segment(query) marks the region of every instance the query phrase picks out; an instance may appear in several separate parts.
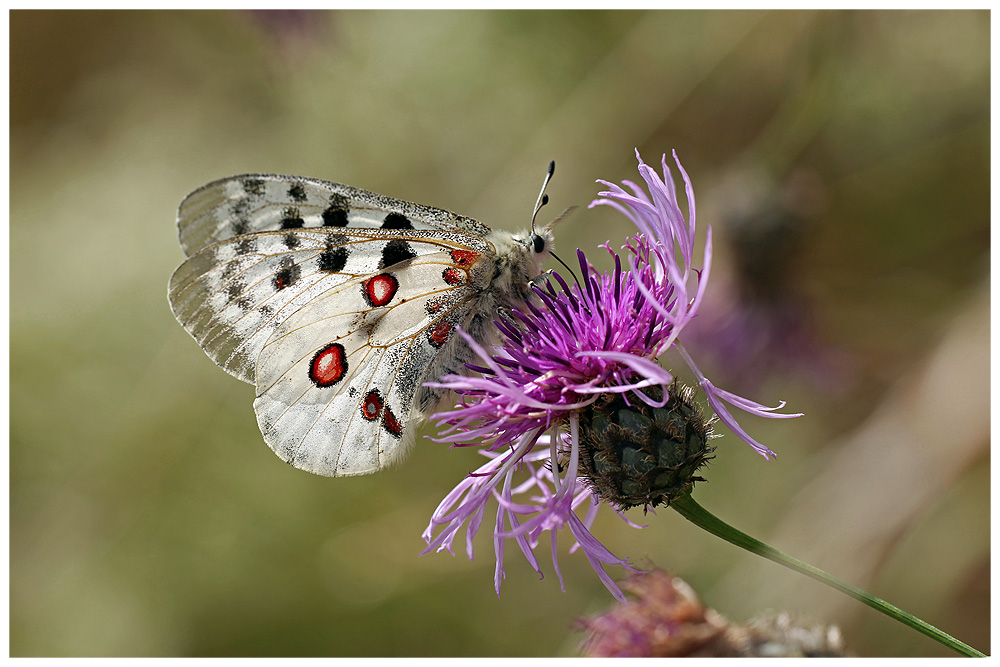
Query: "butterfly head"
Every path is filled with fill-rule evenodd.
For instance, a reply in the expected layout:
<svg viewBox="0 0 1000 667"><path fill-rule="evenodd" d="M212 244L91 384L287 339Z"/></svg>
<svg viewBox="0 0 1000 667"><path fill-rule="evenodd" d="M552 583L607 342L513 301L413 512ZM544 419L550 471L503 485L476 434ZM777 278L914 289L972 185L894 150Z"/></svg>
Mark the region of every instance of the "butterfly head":
<svg viewBox="0 0 1000 667"><path fill-rule="evenodd" d="M524 253L527 259L535 265L540 266L552 253L554 246L554 238L552 230L548 227L540 228L537 229L533 228L522 233L514 236L514 241L524 247Z"/></svg>
<svg viewBox="0 0 1000 667"><path fill-rule="evenodd" d="M531 295L531 284L542 272L542 266L551 254L553 247L553 236L549 229L541 229L535 232L528 230L518 233L494 230L490 238L496 249L496 257L492 266L492 275L483 274L483 282L489 285L488 290L497 296L499 303L509 306L518 307Z"/></svg>
<svg viewBox="0 0 1000 667"><path fill-rule="evenodd" d="M500 252L509 256L512 262L522 264L529 280L541 272L541 266L552 253L554 242L552 231L546 228L536 230L527 230L523 232L509 235L510 241L510 250Z"/></svg>
<svg viewBox="0 0 1000 667"><path fill-rule="evenodd" d="M533 252L537 255L543 253L551 244L551 238L548 238L533 232L531 240Z"/></svg>

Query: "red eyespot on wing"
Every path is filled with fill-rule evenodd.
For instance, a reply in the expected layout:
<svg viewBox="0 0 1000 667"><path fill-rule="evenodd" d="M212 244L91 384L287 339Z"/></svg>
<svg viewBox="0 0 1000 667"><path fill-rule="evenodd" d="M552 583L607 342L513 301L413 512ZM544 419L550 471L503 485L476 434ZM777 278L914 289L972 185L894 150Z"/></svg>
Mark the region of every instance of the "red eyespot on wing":
<svg viewBox="0 0 1000 667"><path fill-rule="evenodd" d="M450 285L461 285L464 281L465 275L464 271L458 269L453 267L451 267L444 270L442 275L445 282Z"/></svg>
<svg viewBox="0 0 1000 667"><path fill-rule="evenodd" d="M464 267L468 267L475 263L479 259L480 254L476 252L467 250L455 250L450 253L453 260L457 266Z"/></svg>
<svg viewBox="0 0 1000 667"><path fill-rule="evenodd" d="M388 304L396 294L399 284L397 279L392 274L387 273L377 275L363 282L362 287L363 295L365 299L371 307L379 307Z"/></svg>
<svg viewBox="0 0 1000 667"><path fill-rule="evenodd" d="M384 402L378 391L374 389L367 393L362 402L361 407L361 413L364 418L369 421L373 421L377 419L383 407Z"/></svg>
<svg viewBox="0 0 1000 667"><path fill-rule="evenodd" d="M329 387L340 381L346 375L348 368L345 349L340 343L331 343L318 351L312 359L309 369L309 377L317 387Z"/></svg>
<svg viewBox="0 0 1000 667"><path fill-rule="evenodd" d="M388 433L396 438L400 438L402 434L403 428L397 420L388 405L385 409L383 417L383 426Z"/></svg>
<svg viewBox="0 0 1000 667"><path fill-rule="evenodd" d="M432 326L428 330L428 337L429 341L434 347L439 348L450 338L454 330L454 326L450 323L446 322L442 322Z"/></svg>

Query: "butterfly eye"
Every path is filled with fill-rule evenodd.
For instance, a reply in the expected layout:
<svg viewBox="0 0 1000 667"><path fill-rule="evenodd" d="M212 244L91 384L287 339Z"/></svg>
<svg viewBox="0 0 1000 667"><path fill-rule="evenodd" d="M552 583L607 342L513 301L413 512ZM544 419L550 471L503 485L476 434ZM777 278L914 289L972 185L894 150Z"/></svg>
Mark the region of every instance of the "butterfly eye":
<svg viewBox="0 0 1000 667"><path fill-rule="evenodd" d="M536 254L544 251L546 243L545 240L542 236L535 234L532 239L533 245L533 249Z"/></svg>

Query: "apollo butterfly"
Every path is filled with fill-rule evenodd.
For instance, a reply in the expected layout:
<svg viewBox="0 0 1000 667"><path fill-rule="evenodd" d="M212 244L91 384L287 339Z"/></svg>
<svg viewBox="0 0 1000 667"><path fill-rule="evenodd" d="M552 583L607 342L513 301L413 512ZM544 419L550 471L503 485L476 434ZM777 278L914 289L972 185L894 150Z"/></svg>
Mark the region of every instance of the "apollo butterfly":
<svg viewBox="0 0 1000 667"><path fill-rule="evenodd" d="M414 438L414 422L434 411L445 397L444 390L423 386L447 373L464 373L475 355L462 337L454 335L458 326L483 345L495 341L495 320L501 309L523 306L530 295L530 283L553 248L551 228L517 234L494 230L473 219L340 184L295 176L252 174L220 179L193 192L180 204L177 221L181 246L188 258L170 278L168 297L174 315L214 362L233 375L256 386L255 413L265 441L279 457L298 468L330 477L370 473L400 459ZM534 212L548 199L540 193Z"/></svg>

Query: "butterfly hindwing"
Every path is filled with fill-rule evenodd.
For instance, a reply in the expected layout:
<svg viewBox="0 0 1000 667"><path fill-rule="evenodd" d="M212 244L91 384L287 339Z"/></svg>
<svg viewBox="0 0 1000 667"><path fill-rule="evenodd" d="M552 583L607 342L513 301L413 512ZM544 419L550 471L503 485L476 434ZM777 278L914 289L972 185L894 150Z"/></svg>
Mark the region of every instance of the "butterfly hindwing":
<svg viewBox="0 0 1000 667"><path fill-rule="evenodd" d="M349 186L317 179L271 174L247 174L214 181L191 193L181 204L178 213L178 227L181 246L188 257L205 247L235 237L263 231L322 228L334 229L437 230L463 233L484 237L490 233L489 228L475 220L443 210L392 198Z"/></svg>
<svg viewBox="0 0 1000 667"><path fill-rule="evenodd" d="M257 395L255 409L264 438L279 457L297 467L323 475L351 475L372 472L398 458L412 440L412 420L420 415L413 401L435 356L475 304L475 291L466 284L451 285L442 279L443 272L454 269L449 251L423 255L397 269L349 283L329 291L284 321L271 335L258 357L256 376Z"/></svg>

